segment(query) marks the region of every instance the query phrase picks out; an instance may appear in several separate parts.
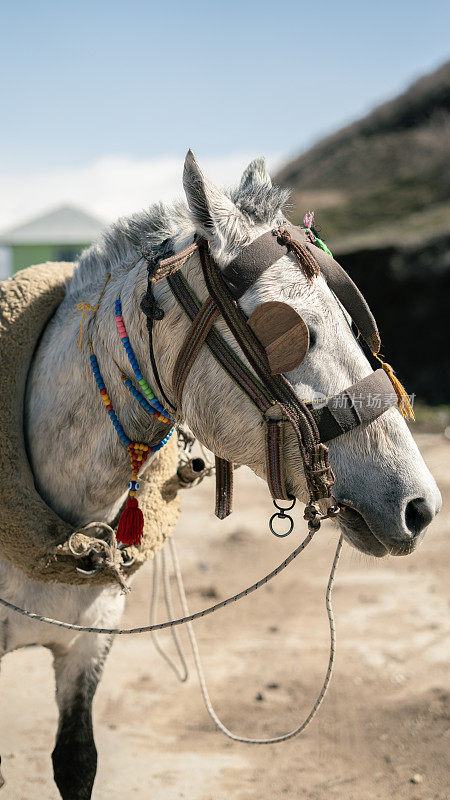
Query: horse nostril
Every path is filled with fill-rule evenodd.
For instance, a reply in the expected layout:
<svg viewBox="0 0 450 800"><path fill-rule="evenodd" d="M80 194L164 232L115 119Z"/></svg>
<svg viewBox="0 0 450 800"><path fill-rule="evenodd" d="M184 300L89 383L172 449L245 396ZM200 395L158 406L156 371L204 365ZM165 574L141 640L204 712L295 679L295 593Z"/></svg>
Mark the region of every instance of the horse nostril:
<svg viewBox="0 0 450 800"><path fill-rule="evenodd" d="M405 511L405 520L408 530L415 536L419 534L422 530L428 526L434 517L434 512L429 502L423 498L419 497L409 501L407 504Z"/></svg>

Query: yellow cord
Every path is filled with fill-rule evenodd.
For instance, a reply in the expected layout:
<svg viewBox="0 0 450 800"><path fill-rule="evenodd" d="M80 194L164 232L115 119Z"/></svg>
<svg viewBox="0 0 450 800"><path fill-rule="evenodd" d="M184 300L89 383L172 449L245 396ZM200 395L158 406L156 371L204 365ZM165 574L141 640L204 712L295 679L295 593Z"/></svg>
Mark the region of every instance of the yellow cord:
<svg viewBox="0 0 450 800"><path fill-rule="evenodd" d="M106 279L106 281L97 303L94 307L89 303L85 301L77 304L77 310L82 312L82 316L77 340L77 347L81 353L83 328L84 324L88 311L96 312L98 309L105 292L107 286L111 276L108 272Z"/></svg>
<svg viewBox="0 0 450 800"><path fill-rule="evenodd" d="M413 409L409 400L409 397L404 387L395 375L394 371L391 365L383 361L377 353L373 352L374 357L379 361L383 369L388 376L395 390L398 400L398 406L401 413L404 418L407 419L415 420Z"/></svg>

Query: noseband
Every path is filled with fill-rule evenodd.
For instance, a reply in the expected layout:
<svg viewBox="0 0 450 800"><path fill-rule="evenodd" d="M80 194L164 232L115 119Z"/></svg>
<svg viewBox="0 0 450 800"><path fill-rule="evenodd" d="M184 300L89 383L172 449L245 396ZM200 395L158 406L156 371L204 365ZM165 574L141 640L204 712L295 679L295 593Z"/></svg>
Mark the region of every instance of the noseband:
<svg viewBox="0 0 450 800"><path fill-rule="evenodd" d="M267 481L273 498L287 500L291 497L286 490L283 439L286 424L290 424L295 432L303 462L311 509L317 509L318 500L329 514L338 506L331 493L335 478L329 462L329 451L326 443L340 435L374 420L402 399L387 364L315 408L299 398L283 373L275 374L261 335L257 336L251 323L238 305L238 300L255 283L265 270L289 252L293 255L310 281L322 271L329 285L347 310L374 354L379 352L380 339L375 321L363 296L345 271L329 255L305 240L305 231L288 223L281 228L262 235L249 245L223 270L212 259L207 242L202 238L182 251L159 262L156 271L149 271L148 290L141 307L147 313L151 352L153 356L152 338L153 318L162 316L149 313L149 308L154 307L152 283L165 277L175 298L190 320L191 325L178 356L173 375L173 388L178 408L181 409L183 391L188 374L202 346L206 345L217 361L261 413L265 429L265 442ZM216 514L221 520L232 512L233 464L216 454ZM204 278L209 295L208 299L202 304L180 270L196 251L199 255ZM213 326L220 315L223 319L253 370L249 369ZM280 342L289 348L290 341L280 337ZM268 322L269 336L272 323Z"/></svg>

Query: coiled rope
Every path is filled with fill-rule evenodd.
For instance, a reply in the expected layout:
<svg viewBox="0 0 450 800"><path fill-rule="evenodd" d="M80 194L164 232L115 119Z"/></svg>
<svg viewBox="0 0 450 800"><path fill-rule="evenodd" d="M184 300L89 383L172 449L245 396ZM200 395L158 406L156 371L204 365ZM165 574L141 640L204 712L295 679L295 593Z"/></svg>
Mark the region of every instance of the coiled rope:
<svg viewBox="0 0 450 800"><path fill-rule="evenodd" d="M229 738L242 743L257 744L271 744L283 742L295 737L305 730L315 716L325 697L331 678L336 649L336 634L331 596L335 573L339 560L343 542L342 534L339 539L332 565L327 586L325 599L330 633L330 650L326 674L320 691L309 713L300 725L288 733L274 737L266 738L253 738L235 734L220 720L212 704L205 678L197 641L192 623L189 620L186 624L189 639L203 700L208 713L219 730ZM178 593L183 612L188 618L189 610L175 544L172 538L169 544ZM187 680L184 676L182 679L176 665L160 647L158 642L158 649L180 680ZM166 605L171 604L170 588L168 584L165 563L163 569ZM177 650L186 676L187 673L187 665L177 642Z"/></svg>
<svg viewBox="0 0 450 800"><path fill-rule="evenodd" d="M188 678L189 674L181 643L176 628L171 628L170 631L181 666L182 672L177 664L166 652L160 643L156 631L151 631L151 635L154 646L157 651L173 671L180 682L184 683ZM170 618L174 619L174 611L165 551L164 548L161 553L164 594L165 605L167 613ZM157 552L154 557L153 564L153 575L151 599L150 612L150 623L154 624L156 620L156 611L158 596L158 578L159 558L160 554Z"/></svg>
<svg viewBox="0 0 450 800"><path fill-rule="evenodd" d="M186 681L188 673L185 660L175 631L171 630L183 669L183 674L164 652L154 634L155 631L186 624L202 695L208 713L220 731L234 741L252 744L273 744L289 740L304 731L316 714L325 696L331 678L336 648L336 634L331 596L335 573L343 544L343 535L340 536L333 561L327 586L325 599L330 633L330 650L326 674L318 696L309 713L300 725L290 732L279 736L267 738L252 738L235 734L224 725L214 710L207 687L192 622L246 596L268 582L288 566L308 545L318 528L310 527L308 534L300 544L283 562L257 582L238 593L192 615L189 611L179 563L174 542L170 539L169 546L181 605L184 616L159 623L154 623L154 618L157 595L157 563L154 567L154 575L151 608L151 624L132 628L107 628L81 625L54 619L22 608L0 597L1 605L29 618L66 629L84 632L120 635L151 632L157 649L175 672L181 681ZM172 618L174 613L171 598L169 580L164 553L163 555L163 577L167 612Z"/></svg>

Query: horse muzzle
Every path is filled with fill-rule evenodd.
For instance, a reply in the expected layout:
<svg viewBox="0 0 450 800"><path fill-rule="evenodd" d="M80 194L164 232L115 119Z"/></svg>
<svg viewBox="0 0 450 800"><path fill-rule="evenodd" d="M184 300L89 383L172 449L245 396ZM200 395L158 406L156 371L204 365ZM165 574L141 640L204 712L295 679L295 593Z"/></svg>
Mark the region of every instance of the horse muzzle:
<svg viewBox="0 0 450 800"><path fill-rule="evenodd" d="M431 522L441 508L441 498L437 487L434 492L430 491L425 497L418 497L407 499L401 504L400 513L396 513L395 504L387 508L383 517L372 509L359 510L344 500L340 501L340 512L338 516L338 522L345 537L356 549L379 558L388 555L400 556L408 555L415 551L423 539Z"/></svg>

